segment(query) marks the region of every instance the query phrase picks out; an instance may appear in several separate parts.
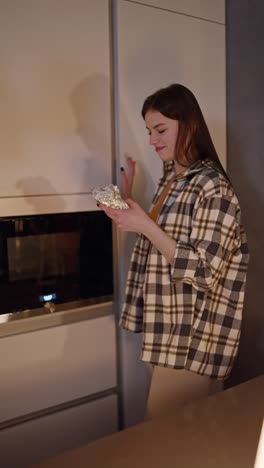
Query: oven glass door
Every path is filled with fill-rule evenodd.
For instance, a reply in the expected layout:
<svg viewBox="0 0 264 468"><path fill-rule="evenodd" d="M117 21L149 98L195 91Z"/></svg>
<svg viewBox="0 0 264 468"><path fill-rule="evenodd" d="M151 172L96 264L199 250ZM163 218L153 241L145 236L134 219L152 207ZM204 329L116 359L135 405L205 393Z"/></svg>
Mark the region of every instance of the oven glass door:
<svg viewBox="0 0 264 468"><path fill-rule="evenodd" d="M112 238L112 227L110 221L102 211L67 214L48 215L8 218L2 218L0 222L0 292L1 296L0 313L3 314L39 308L46 302L51 301L56 304L64 304L88 299L92 301L98 298L107 297L113 295Z"/></svg>

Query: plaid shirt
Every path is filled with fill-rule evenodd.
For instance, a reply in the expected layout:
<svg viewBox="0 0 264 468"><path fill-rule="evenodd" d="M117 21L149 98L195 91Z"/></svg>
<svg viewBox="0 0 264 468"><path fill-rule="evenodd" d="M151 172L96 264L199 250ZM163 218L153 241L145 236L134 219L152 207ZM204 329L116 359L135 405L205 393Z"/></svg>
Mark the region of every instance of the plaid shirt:
<svg viewBox="0 0 264 468"><path fill-rule="evenodd" d="M223 379L229 375L238 350L247 270L249 257L244 228L241 224L239 203L230 184L211 160L201 160L176 177L161 210L157 223L170 236L176 240L176 247L173 266L165 258L145 236L139 234L132 256L127 282L125 302L119 325L134 332L143 332L142 352L141 359L150 363L178 369L187 369L202 375ZM154 205L163 189L172 175L173 163L164 163L165 174L160 181L152 203Z"/></svg>

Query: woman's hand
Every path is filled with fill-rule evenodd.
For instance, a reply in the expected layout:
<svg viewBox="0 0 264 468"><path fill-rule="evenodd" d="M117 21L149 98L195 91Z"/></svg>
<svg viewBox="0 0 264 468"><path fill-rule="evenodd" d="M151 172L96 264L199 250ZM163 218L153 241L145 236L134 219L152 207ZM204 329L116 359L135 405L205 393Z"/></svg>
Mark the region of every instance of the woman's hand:
<svg viewBox="0 0 264 468"><path fill-rule="evenodd" d="M117 225L120 230L126 232L133 232L140 233L147 237L150 241L164 256L172 266L174 262L174 255L176 247L176 241L158 226L136 202L130 199L125 200L129 206L129 209L123 210L115 209L104 206L100 203L99 206Z"/></svg>
<svg viewBox="0 0 264 468"><path fill-rule="evenodd" d="M128 168L127 174L123 167L121 167L121 194L124 199L131 198L132 196L132 191L135 173L135 168L136 162L130 158L128 158L127 160Z"/></svg>
<svg viewBox="0 0 264 468"><path fill-rule="evenodd" d="M143 234L149 231L153 222L148 215L136 202L131 199L126 199L127 204L129 205L129 209L123 210L115 209L104 206L100 204L100 208L104 210L107 216L111 218L116 224L119 229L124 232L134 232Z"/></svg>

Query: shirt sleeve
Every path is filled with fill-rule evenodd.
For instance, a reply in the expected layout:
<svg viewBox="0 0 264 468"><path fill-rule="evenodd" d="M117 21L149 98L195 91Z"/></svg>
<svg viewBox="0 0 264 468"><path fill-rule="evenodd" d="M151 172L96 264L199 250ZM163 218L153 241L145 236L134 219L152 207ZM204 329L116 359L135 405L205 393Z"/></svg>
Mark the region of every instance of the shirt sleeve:
<svg viewBox="0 0 264 468"><path fill-rule="evenodd" d="M210 290L223 274L228 264L229 259L239 247L241 245L239 224L238 219L240 210L235 197L221 196L217 195L208 198L204 198L194 212L192 224L192 229L189 243L176 242L176 248L174 258L174 262L171 268L171 275L172 281L182 281L191 284L198 290Z"/></svg>

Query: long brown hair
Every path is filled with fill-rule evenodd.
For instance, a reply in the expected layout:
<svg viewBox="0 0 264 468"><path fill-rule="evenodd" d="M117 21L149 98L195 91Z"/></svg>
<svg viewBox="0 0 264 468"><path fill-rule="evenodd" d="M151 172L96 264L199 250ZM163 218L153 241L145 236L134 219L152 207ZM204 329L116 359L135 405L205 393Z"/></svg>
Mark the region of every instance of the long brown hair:
<svg viewBox="0 0 264 468"><path fill-rule="evenodd" d="M167 87L162 88L146 98L143 105L141 113L144 119L146 114L149 110L154 110L158 111L166 117L175 120L179 120L179 129L175 151L175 158L180 165L187 166L191 165L198 160L209 159L215 162L222 173L228 178L223 168L218 156L198 102L193 93L187 88L180 84L173 84Z"/></svg>

